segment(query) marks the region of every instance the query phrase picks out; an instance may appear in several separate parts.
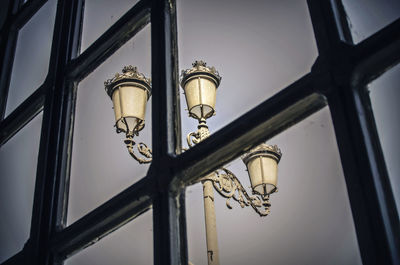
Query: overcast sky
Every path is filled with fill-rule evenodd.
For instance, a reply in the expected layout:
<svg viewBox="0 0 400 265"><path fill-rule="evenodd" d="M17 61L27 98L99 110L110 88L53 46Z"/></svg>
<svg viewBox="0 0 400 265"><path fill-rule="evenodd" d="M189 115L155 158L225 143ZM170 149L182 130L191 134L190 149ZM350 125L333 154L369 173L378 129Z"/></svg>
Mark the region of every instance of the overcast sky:
<svg viewBox="0 0 400 265"><path fill-rule="evenodd" d="M241 209L234 201L232 211L226 208L224 199L215 194L215 203L221 264L361 264L352 216L329 108L325 108L267 142L279 145L283 154L279 167L279 192L271 196L271 215L261 218L250 208ZM211 1L177 0L178 16L179 64L181 70L189 68L194 60L204 60L220 72L222 81L217 93L216 115L207 121L212 134L309 72L317 56L317 51L306 1L293 0L279 1ZM148 25L79 84L72 158L68 226L146 175L149 166L137 164L128 154L123 142L123 134L115 134L112 102L105 92L103 82L121 70L124 65L132 64L147 76L151 76L151 25ZM28 238L42 115L38 116L0 149L0 208L5 214L0 221L0 262L19 251ZM8 114L42 83L47 74L55 6L52 0L21 30L14 65L6 114ZM105 238L67 260L67 265L151 264L153 260L152 215L151 210ZM397 137L400 133L399 123L394 113L400 113L395 101L399 98L399 66L370 85L371 99L385 156L398 205L400 205L400 170L397 161L400 148ZM400 3L395 1L364 1L362 5L356 1L345 0L355 42L360 41L399 17ZM135 3L131 1L86 0L82 45L82 52ZM187 215L189 260L196 265L207 264L202 193L202 185L196 184L187 189ZM197 122L187 116L186 105L183 93L181 99L183 144L187 133L196 130ZM226 166L236 174L246 188L250 186L245 166L238 158ZM140 133L139 140L151 145L151 98L147 107L145 130Z"/></svg>

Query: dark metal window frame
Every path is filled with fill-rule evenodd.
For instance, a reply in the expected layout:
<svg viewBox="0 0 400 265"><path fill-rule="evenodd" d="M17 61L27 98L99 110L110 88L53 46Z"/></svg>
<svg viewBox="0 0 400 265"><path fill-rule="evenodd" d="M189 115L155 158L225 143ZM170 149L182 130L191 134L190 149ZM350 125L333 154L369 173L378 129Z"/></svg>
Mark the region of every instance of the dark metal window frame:
<svg viewBox="0 0 400 265"><path fill-rule="evenodd" d="M274 136L329 104L333 121L349 195L361 256L364 264L400 264L400 224L366 86L400 61L400 19L356 45L353 44L344 8L340 0L307 0L316 39L319 55L310 72L292 84L185 153L181 153L181 138L178 77L176 8L174 0L142 0L133 7L79 56L84 0L58 0L49 71L45 82L4 120L4 114L18 31L47 0L31 0L24 4L19 0L10 5L7 19L1 30L0 49L1 76L0 85L0 147L43 109L43 118L30 237L22 250L2 264L62 264L63 260L95 242L144 212L153 206L154 244L154 264L188 264L187 249L184 186L221 166L258 143ZM152 110L153 160L148 175L66 228L66 215L68 200L69 173L77 84L145 26L151 21L153 98Z"/></svg>

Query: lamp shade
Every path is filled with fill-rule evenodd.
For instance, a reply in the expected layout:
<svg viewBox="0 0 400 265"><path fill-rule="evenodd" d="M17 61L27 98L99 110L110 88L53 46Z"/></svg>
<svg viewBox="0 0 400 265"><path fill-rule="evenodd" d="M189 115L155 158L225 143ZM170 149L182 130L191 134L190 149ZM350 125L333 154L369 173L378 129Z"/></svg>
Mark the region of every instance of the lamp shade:
<svg viewBox="0 0 400 265"><path fill-rule="evenodd" d="M272 146L265 144L260 144L260 145L251 150L247 153L242 156L242 160L246 165L250 179L253 193L263 196L269 195L277 190L277 176L278 164L282 155L280 149L276 145Z"/></svg>
<svg viewBox="0 0 400 265"><path fill-rule="evenodd" d="M192 117L199 120L211 117L215 113L216 92L221 80L219 74L214 67L207 67L205 62L201 61L196 61L192 64L192 68L182 71L181 80L181 85L184 90L186 100L189 114Z"/></svg>
<svg viewBox="0 0 400 265"><path fill-rule="evenodd" d="M145 118L146 104L151 95L151 84L150 79L147 78L142 74L138 72L136 67L130 66L125 66L122 71L122 74L117 73L113 78L108 80L104 83L106 91L112 100L115 116L117 132L124 132L127 134L138 134L138 132L144 128L145 122L144 124Z"/></svg>

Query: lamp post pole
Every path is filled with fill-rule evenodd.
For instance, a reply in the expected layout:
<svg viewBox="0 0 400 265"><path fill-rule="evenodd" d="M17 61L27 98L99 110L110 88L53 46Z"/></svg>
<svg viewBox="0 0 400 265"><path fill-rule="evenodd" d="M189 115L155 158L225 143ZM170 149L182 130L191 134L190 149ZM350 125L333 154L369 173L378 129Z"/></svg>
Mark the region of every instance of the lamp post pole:
<svg viewBox="0 0 400 265"><path fill-rule="evenodd" d="M211 180L205 180L201 182L203 186L204 210L205 219L206 235L207 251L208 261L208 265L219 265L219 253L217 237L216 223L216 219L214 203L214 199L213 184Z"/></svg>
<svg viewBox="0 0 400 265"><path fill-rule="evenodd" d="M208 265L219 265L219 253L217 236L216 223L215 207L214 202L214 197L213 184L211 179L206 177L202 181L203 189L204 211L205 220L206 236L207 251L208 261ZM205 119L199 121L197 136L198 135L199 143L209 136L209 132L207 124ZM216 174L212 173L210 174Z"/></svg>

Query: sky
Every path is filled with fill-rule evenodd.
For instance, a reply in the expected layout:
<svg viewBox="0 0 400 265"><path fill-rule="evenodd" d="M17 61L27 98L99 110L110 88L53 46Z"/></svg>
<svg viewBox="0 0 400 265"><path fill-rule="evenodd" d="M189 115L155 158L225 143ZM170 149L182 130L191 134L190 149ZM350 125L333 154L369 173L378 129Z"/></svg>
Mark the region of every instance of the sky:
<svg viewBox="0 0 400 265"><path fill-rule="evenodd" d="M215 193L217 225L221 264L361 264L355 230L329 108L325 108L266 142L281 147L283 157L279 164L278 181L279 192L271 196L271 214L261 219L251 208L242 208L234 202L232 211L226 208L224 199ZM318 54L306 1L295 0L277 1L211 1L177 0L179 66L181 70L189 68L194 60L204 60L219 71L223 81L217 91L216 115L208 120L210 131L214 133L309 72ZM151 25L148 25L80 83L78 89L71 169L70 193L67 223L69 225L145 176L149 165L140 165L131 159L123 143L124 135L115 133L112 102L105 92L103 82L127 65L134 65L147 76L151 77ZM41 124L40 114L0 149L0 209L6 213L0 220L0 263L19 251L28 240ZM56 1L50 0L20 32L11 81L6 116L43 82L47 74ZM151 264L153 260L152 211L150 210L98 242L68 259L67 265L104 264ZM396 159L399 155L400 146L396 136L400 134L399 122L394 114L399 112L396 101L399 97L398 86L400 68L397 66L369 85L372 105L397 204L400 205L400 169ZM400 16L400 4L395 1L353 1L344 1L354 37L356 44ZM86 0L81 51L83 51L126 12L136 1L124 1ZM207 264L203 205L201 184L196 184L186 189L189 260L196 265ZM186 148L186 134L196 130L197 122L187 116L185 97L181 93L182 139ZM234 172L249 192L250 183L242 160L236 159L226 166ZM151 145L151 98L147 105L146 126L137 139Z"/></svg>

